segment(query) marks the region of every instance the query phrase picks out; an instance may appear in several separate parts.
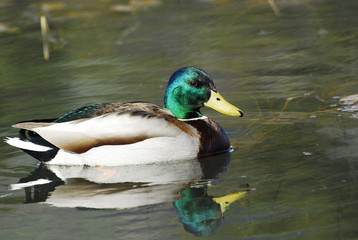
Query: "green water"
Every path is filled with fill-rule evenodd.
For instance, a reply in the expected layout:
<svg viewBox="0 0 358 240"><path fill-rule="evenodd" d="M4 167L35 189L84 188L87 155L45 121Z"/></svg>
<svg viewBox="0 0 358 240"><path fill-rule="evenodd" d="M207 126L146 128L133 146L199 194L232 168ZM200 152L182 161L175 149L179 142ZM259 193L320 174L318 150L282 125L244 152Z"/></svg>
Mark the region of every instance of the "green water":
<svg viewBox="0 0 358 240"><path fill-rule="evenodd" d="M10 124L23 120L57 117L74 108L89 104L105 102L143 100L162 105L162 100L168 79L175 70L184 66L197 66L207 71L224 97L245 112L245 118L232 118L208 109L203 109L204 113L219 123L228 134L235 152L206 159L201 165L196 160L160 166L154 165L130 169L47 169L37 165L34 159L13 147L0 142L0 239L197 239L199 234L211 239L357 239L358 191L358 125L357 112L342 111L342 97L358 94L357 68L358 64L358 2L352 0L286 1L238 1L222 0L172 1L150 0L125 1L98 1L0 1L0 137L17 136L17 131ZM50 44L50 60L44 61L40 25L41 14L47 17L51 32L47 37ZM241 197L230 205L223 214L219 204L213 200L231 193L244 193ZM37 178L48 178L51 183L15 190L8 189L11 184L31 181ZM55 175L56 171L67 178L65 183Z"/></svg>

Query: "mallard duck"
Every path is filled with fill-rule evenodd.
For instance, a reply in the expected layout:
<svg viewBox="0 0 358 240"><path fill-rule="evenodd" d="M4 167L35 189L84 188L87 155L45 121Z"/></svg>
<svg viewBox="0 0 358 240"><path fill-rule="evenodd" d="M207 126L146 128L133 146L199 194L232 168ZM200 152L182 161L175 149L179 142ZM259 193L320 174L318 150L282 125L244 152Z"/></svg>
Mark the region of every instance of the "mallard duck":
<svg viewBox="0 0 358 240"><path fill-rule="evenodd" d="M7 143L23 150L39 160L50 164L71 165L108 166L134 164L141 164L168 161L201 158L229 151L230 147L229 139L222 128L216 123L201 113L199 109L203 106L212 108L226 115L242 117L244 112L227 102L219 93L209 75L203 70L192 67L185 67L176 71L169 80L164 97L164 108L147 102L127 102L96 104L75 109L56 119L20 122L12 126L20 129L20 138L6 138Z"/></svg>

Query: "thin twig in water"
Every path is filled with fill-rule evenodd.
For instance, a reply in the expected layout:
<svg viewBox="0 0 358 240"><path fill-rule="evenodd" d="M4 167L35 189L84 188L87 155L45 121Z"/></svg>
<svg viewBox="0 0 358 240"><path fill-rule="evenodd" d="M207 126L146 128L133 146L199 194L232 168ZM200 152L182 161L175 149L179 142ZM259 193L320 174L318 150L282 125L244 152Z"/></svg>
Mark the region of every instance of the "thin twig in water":
<svg viewBox="0 0 358 240"><path fill-rule="evenodd" d="M41 33L43 45L43 54L44 58L46 61L49 60L50 56L50 48L48 39L48 35L50 32L49 26L47 22L47 20L45 16L41 16L40 19L41 29Z"/></svg>
<svg viewBox="0 0 358 240"><path fill-rule="evenodd" d="M273 11L276 16L280 16L280 10L276 4L274 0L268 0L268 2L271 7Z"/></svg>

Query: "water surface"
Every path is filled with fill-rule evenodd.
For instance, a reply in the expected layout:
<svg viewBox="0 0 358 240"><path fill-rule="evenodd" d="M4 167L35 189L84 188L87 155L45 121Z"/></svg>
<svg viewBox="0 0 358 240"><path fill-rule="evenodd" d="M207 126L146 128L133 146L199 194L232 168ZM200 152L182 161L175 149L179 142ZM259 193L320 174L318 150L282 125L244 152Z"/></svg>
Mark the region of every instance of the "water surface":
<svg viewBox="0 0 358 240"><path fill-rule="evenodd" d="M161 105L167 81L175 69L190 65L200 67L209 73L223 96L246 112L244 118L232 118L208 109L203 109L204 113L219 123L229 135L234 152L198 161L186 161L161 166L153 165L122 169L46 168L24 153L4 143L0 143L0 238L7 239L73 239L192 239L202 236L215 239L358 239L357 223L358 205L357 163L358 159L358 122L355 101L344 103L344 97L358 94L357 67L358 4L354 0L289 1L162 1L158 0L110 1L5 1L0 4L0 120L1 138L17 135L17 131L9 126L17 121L56 117L74 108L89 104L106 102L144 100ZM44 61L39 19L42 14L47 17L51 33L46 36L50 46L50 60ZM40 178L50 181L31 187L16 184L34 181ZM227 197L233 201L227 208L222 208L218 202L221 197Z"/></svg>

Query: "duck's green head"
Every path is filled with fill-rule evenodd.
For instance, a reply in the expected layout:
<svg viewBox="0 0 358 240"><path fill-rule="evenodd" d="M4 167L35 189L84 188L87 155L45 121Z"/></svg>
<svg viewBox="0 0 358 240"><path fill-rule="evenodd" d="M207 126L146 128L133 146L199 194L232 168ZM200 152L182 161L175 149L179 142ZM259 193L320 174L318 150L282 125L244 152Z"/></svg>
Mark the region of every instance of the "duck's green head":
<svg viewBox="0 0 358 240"><path fill-rule="evenodd" d="M168 109L179 119L189 119L203 116L200 112L200 107L205 106L210 107L226 115L243 117L243 113L241 110L229 103L219 94L213 82L207 73L200 69L192 67L186 67L178 70L172 75L169 81L164 98L164 106Z"/></svg>

